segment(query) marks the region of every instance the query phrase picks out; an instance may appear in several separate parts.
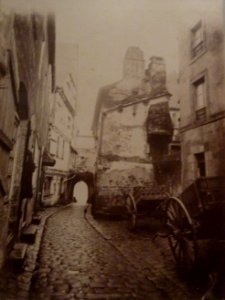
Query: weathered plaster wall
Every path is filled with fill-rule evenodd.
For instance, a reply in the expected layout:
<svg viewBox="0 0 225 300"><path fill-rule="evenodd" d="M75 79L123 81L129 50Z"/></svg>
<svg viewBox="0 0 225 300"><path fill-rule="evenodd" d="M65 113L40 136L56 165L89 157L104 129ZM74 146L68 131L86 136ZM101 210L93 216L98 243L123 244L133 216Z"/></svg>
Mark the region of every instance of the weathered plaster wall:
<svg viewBox="0 0 225 300"><path fill-rule="evenodd" d="M147 113L149 105L146 105L142 103L137 105L124 108L122 112L115 111L108 114L103 122L102 143L101 153L104 153L104 155L111 154L115 154L121 156L146 158L147 148L147 138L146 134L145 121L147 117Z"/></svg>
<svg viewBox="0 0 225 300"><path fill-rule="evenodd" d="M100 192L102 188L107 187L120 187L121 189L125 189L130 188L137 185L144 185L154 181L153 167L152 164L141 164L137 162L126 162L121 160L119 161L114 161L108 164L108 168L99 172L98 180L97 182ZM107 163L104 165L107 166Z"/></svg>
<svg viewBox="0 0 225 300"><path fill-rule="evenodd" d="M107 210L117 206L125 206L125 198L124 194L128 193L133 191L133 187L138 186L148 186L155 181L154 180L153 165L149 163L143 164L136 162L127 162L121 160L109 162L107 160L104 165L106 169L99 171L97 175L97 182L96 180L97 190L98 203L103 210Z"/></svg>
<svg viewBox="0 0 225 300"><path fill-rule="evenodd" d="M95 169L96 155L96 149L94 148L85 149L87 148L77 148L77 153L75 161L75 172L89 172L94 173Z"/></svg>
<svg viewBox="0 0 225 300"><path fill-rule="evenodd" d="M168 99L165 95L152 101L144 102L125 107L121 110L117 110L108 113L103 121L102 128L102 138L98 157L96 186L97 184L98 201L100 201L105 208L110 206L121 205L123 204L125 199L123 193L123 192L132 191L133 186L151 186L155 181L154 166L152 162L151 147L149 144L147 132L147 119L150 107L158 103L167 103Z"/></svg>

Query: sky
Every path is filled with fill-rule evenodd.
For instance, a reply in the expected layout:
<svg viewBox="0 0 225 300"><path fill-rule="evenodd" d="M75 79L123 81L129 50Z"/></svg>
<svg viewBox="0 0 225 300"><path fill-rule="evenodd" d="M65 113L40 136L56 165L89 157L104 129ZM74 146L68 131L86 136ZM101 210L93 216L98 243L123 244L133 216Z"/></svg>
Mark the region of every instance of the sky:
<svg viewBox="0 0 225 300"><path fill-rule="evenodd" d="M130 46L138 46L143 50L147 66L150 57L154 55L163 56L166 61L168 70L177 70L176 23L174 20L176 14L172 7L167 5L167 1L135 0L67 0L68 5L67 9L63 12L64 6L57 14L57 38L66 42L72 41L78 44L78 64L79 68L78 72L78 93L79 97L78 108L78 115L81 133L88 134L93 116L94 107L96 100L98 91L100 87L114 82L121 79L123 61L126 50Z"/></svg>
<svg viewBox="0 0 225 300"><path fill-rule="evenodd" d="M121 79L123 61L126 50L130 46L139 46L144 53L145 60L147 65L151 56L162 56L165 60L167 68L167 73L175 72L178 68L178 54L177 47L179 23L184 15L190 14L207 1L212 2L216 0L101 0L5 0L9 5L16 6L20 9L25 9L29 4L43 11L50 10L54 12L56 16L56 21L57 41L76 44L78 49L78 66L77 75L78 97L78 121L80 134L89 135L97 95L99 88L108 84L112 83Z"/></svg>

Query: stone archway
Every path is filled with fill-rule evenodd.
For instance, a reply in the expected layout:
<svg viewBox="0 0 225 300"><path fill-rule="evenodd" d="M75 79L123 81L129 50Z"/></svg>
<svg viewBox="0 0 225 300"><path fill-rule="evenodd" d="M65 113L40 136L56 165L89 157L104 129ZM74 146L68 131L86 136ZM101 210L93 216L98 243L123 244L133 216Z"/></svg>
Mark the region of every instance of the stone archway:
<svg viewBox="0 0 225 300"><path fill-rule="evenodd" d="M86 204L88 199L88 195L89 189L87 185L84 181L78 181L75 185L73 191L73 201L80 205L84 205Z"/></svg>
<svg viewBox="0 0 225 300"><path fill-rule="evenodd" d="M76 183L81 182L81 181L87 184L88 190L88 196L87 203L92 203L94 199L95 192L94 183L94 174L90 172L81 172L83 173L79 173L71 174L67 180L67 184L65 192L65 196L66 202L71 202L73 199L73 193Z"/></svg>

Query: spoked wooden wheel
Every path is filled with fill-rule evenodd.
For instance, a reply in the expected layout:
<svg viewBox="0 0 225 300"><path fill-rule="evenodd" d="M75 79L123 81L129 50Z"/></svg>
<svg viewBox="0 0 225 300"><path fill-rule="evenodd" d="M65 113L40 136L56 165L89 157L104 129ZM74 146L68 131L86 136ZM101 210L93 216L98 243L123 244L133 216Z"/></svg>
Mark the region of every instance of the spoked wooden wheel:
<svg viewBox="0 0 225 300"><path fill-rule="evenodd" d="M128 214L128 228L130 231L134 231L136 227L137 221L137 209L135 200L133 196L129 193L126 197L126 206Z"/></svg>
<svg viewBox="0 0 225 300"><path fill-rule="evenodd" d="M171 250L174 257L180 270L186 272L191 271L194 266L196 262L197 256L197 245L195 229L193 225L193 222L185 206L181 200L175 197L173 197L168 199L166 210L166 224L168 232L168 239Z"/></svg>

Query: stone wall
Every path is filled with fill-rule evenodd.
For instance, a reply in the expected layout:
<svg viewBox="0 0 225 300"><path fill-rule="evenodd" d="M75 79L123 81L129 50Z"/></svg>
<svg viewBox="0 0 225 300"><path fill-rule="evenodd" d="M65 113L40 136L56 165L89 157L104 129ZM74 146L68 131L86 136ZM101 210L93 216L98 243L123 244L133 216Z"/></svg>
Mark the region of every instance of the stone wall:
<svg viewBox="0 0 225 300"><path fill-rule="evenodd" d="M0 92L1 96L0 121L0 188L5 187L1 190L0 201L1 212L0 221L1 225L0 234L0 267L2 265L7 246L12 244L12 242L19 238L22 226L30 224L34 209L34 203L36 199L36 195L41 193L39 183L39 177L41 170L40 158L46 145L47 138L49 111L49 103L48 94L52 89L52 74L50 65L48 41L47 16L32 13L24 15L14 14L11 12L5 13L3 9L1 12L0 45L1 52L0 59ZM32 180L32 174L34 166L36 169L36 181ZM27 167L32 165L32 169ZM35 166L33 163L35 157Z"/></svg>
<svg viewBox="0 0 225 300"><path fill-rule="evenodd" d="M210 123L204 126L200 127L187 131L182 134L182 185L184 188L191 184L196 178L200 176L199 173L195 156L195 154L203 152L205 154L206 172L206 176L224 176L225 164L224 152L225 132L225 120L219 120L216 122Z"/></svg>
<svg viewBox="0 0 225 300"><path fill-rule="evenodd" d="M179 59L180 63L179 90L181 102L181 128L186 127L195 123L196 123L195 114L195 104L192 86L193 81L201 75L204 74L206 77L206 99L207 113L208 117L213 117L225 111L225 105L224 96L225 92L224 79L225 74L224 69L224 25L223 6L222 1L218 1L217 5L214 6L212 10L206 6L202 7L200 12L195 12L190 18L190 16L183 19L180 27L179 44ZM200 21L202 21L205 49L201 55L195 59L192 59L191 54L191 29Z"/></svg>
<svg viewBox="0 0 225 300"><path fill-rule="evenodd" d="M75 172L89 172L94 173L95 169L96 157L96 149L94 148L87 149L83 148L77 148L77 154L75 160L75 169L74 167Z"/></svg>
<svg viewBox="0 0 225 300"><path fill-rule="evenodd" d="M101 141L98 151L96 182L97 201L104 211L113 207L125 205L125 200L124 193L132 192L135 186L149 187L157 184L155 176L155 167L153 163L151 152L151 145L148 138L147 125L148 116L151 106L162 103L168 103L166 95L153 100L154 101L141 102L124 107L120 110L116 109L106 114L102 124ZM160 185L158 191L160 195Z"/></svg>
<svg viewBox="0 0 225 300"><path fill-rule="evenodd" d="M224 81L225 77L224 54L224 26L223 5L222 1L218 1L211 10L211 3L207 4L189 18L184 18L180 27L180 48L179 52L180 60L180 70L179 85L181 104L181 122L182 168L182 187L185 188L201 175L198 168L197 157L198 153L204 155L205 172L205 176L224 176L224 148L225 134L224 130L225 106L225 86ZM205 87L203 94L205 107L204 108L205 114L203 119L197 120L196 96L193 87L193 83L203 75ZM192 30L197 23L201 25L203 30L202 43L202 50L199 55L193 58L191 54Z"/></svg>

